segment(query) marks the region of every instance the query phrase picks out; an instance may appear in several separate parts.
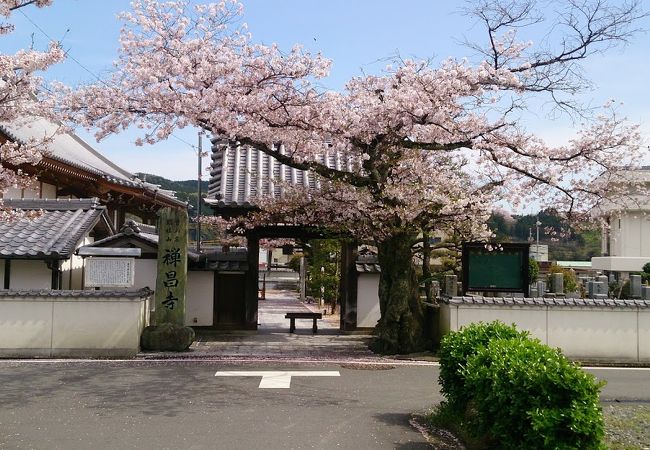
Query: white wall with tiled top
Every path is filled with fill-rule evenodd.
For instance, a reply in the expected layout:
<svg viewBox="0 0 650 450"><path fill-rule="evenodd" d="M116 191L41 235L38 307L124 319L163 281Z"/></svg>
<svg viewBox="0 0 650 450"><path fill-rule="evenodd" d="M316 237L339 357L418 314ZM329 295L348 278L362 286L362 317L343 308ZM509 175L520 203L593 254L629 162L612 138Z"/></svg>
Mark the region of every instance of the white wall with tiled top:
<svg viewBox="0 0 650 450"><path fill-rule="evenodd" d="M84 297L81 291L76 291L75 296L63 297L59 296L23 295L13 297L7 296L0 297L0 357L134 357L139 350L140 337L143 329L148 323L148 298L100 297L94 294Z"/></svg>
<svg viewBox="0 0 650 450"><path fill-rule="evenodd" d="M650 307L621 307L566 306L544 305L531 306L482 304L454 304L442 303L440 309L440 329L443 334L460 329L472 323L499 320L507 324L515 324L518 329L529 331L533 337L554 348L560 348L567 357L583 361L596 361L616 363L631 362L650 362Z"/></svg>
<svg viewBox="0 0 650 450"><path fill-rule="evenodd" d="M52 283L52 271L47 266L45 260L23 260L13 259L11 262L11 272L9 289L14 290L39 289L51 289Z"/></svg>

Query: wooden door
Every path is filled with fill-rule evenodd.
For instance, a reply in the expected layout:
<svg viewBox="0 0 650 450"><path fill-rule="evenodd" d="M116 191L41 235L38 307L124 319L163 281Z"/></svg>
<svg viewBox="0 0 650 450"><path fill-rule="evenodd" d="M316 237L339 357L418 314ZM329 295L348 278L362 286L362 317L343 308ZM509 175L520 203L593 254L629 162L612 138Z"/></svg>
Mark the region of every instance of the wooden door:
<svg viewBox="0 0 650 450"><path fill-rule="evenodd" d="M216 273L215 278L214 303L214 326L218 328L225 328L234 329L239 328L243 329L245 322L245 274L232 274Z"/></svg>

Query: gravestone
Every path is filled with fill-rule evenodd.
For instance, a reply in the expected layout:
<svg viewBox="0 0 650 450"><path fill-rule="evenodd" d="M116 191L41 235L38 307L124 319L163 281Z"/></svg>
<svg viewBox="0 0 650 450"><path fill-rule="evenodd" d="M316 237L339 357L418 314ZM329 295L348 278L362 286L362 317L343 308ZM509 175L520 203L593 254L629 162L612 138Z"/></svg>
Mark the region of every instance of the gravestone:
<svg viewBox="0 0 650 450"><path fill-rule="evenodd" d="M608 283L601 281L594 281L590 283L590 291L589 298L595 299L598 298L608 298Z"/></svg>
<svg viewBox="0 0 650 450"><path fill-rule="evenodd" d="M445 275L444 291L444 295L449 297L453 297L457 296L457 275Z"/></svg>
<svg viewBox="0 0 650 450"><path fill-rule="evenodd" d="M539 297L544 297L546 293L547 285L546 287L546 282L540 280L538 281L537 282L537 293Z"/></svg>
<svg viewBox="0 0 650 450"><path fill-rule="evenodd" d="M596 277L596 281L606 283L604 284L609 284L610 280L610 279L608 276L604 275L600 275Z"/></svg>
<svg viewBox="0 0 650 450"><path fill-rule="evenodd" d="M551 276L551 288L552 292L556 294L563 293L564 291L564 286L563 279L564 277L562 273L552 273Z"/></svg>
<svg viewBox="0 0 650 450"><path fill-rule="evenodd" d="M633 274L629 276L630 286L630 296L634 299L641 298L642 277L639 275Z"/></svg>
<svg viewBox="0 0 650 450"><path fill-rule="evenodd" d="M650 300L650 286L642 286L642 299L645 300Z"/></svg>

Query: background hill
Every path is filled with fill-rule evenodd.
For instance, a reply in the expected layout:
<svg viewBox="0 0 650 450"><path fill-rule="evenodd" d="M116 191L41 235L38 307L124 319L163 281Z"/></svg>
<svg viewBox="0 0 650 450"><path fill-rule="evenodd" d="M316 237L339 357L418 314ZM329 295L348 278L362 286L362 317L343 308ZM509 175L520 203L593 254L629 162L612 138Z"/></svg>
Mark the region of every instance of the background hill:
<svg viewBox="0 0 650 450"><path fill-rule="evenodd" d="M190 180L174 181L157 175L138 172L135 175L144 181L158 185L163 189L171 190L176 192L176 196L179 200L187 202L193 207L189 212L190 217L195 217L197 212L196 208L198 192L197 180ZM208 189L208 180L202 180L201 184L202 196L205 197ZM212 211L207 205L202 205L202 213L205 215L212 215Z"/></svg>
<svg viewBox="0 0 650 450"><path fill-rule="evenodd" d="M532 243L536 242L536 221L540 220L539 234L540 244L549 245L549 260L589 260L594 256L601 256L601 231L596 225L576 227L562 219L553 209L541 210L537 215L510 215L506 213L494 213L488 222L489 227L496 233L496 240L502 242L530 242L532 237Z"/></svg>

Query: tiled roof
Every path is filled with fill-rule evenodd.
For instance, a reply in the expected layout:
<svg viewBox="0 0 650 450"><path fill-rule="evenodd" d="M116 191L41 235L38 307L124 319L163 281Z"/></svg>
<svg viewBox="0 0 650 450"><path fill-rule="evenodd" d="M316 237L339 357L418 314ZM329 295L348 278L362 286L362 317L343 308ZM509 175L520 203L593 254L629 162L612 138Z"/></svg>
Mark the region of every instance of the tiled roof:
<svg viewBox="0 0 650 450"><path fill-rule="evenodd" d="M101 247L118 240L126 236L132 236L140 239L150 244L157 246L158 244L158 235L155 226L147 225L135 222L136 221L128 220L122 227L118 233L88 245L90 247Z"/></svg>
<svg viewBox="0 0 650 450"><path fill-rule="evenodd" d="M260 151L249 146L243 146L236 142L214 139L212 149L211 177L208 188L208 195L204 202L213 206L251 206L254 202L254 197L271 195L277 198L282 195L282 184L288 184L307 187L311 189L318 189L320 184L318 176L310 171L300 170L281 164L274 158ZM332 151L328 151L324 144L324 150L321 162L325 163L328 167L340 170L350 170L349 163L339 153ZM284 155L284 147L280 147L280 153Z"/></svg>
<svg viewBox="0 0 650 450"><path fill-rule="evenodd" d="M143 298L150 297L154 292L146 287L136 291L121 291L99 290L0 290L0 297L41 297L74 298L93 298L97 297L128 298Z"/></svg>
<svg viewBox="0 0 650 450"><path fill-rule="evenodd" d="M355 263L357 273L380 273L381 269L376 255L360 255Z"/></svg>
<svg viewBox="0 0 650 450"><path fill-rule="evenodd" d="M42 210L42 214L35 219L30 220L24 219L6 222L0 222L0 256L5 258L48 259L68 259L79 243L96 225L107 209L99 204L97 199L77 199L71 200L55 199L4 199L3 204L7 207L25 210Z"/></svg>
<svg viewBox="0 0 650 450"><path fill-rule="evenodd" d="M111 243L127 238L131 238L157 248L159 237L155 226L142 224L129 219L122 227L118 233L88 245L84 247L109 247ZM210 263L216 262L229 261L246 262L246 250L233 248L230 252L222 252L220 248L205 248L202 253L198 253L192 248L188 248L187 254L189 260L206 266ZM244 267L243 263L237 267ZM222 267L217 264L215 268ZM246 269L235 269L238 270L248 270ZM219 270L226 270L224 265L224 268Z"/></svg>
<svg viewBox="0 0 650 450"><path fill-rule="evenodd" d="M100 177L111 183L140 189L161 195L180 205L186 204L175 198L175 192L168 190L162 190L159 186L141 180L134 175L116 165L76 135L72 133L59 132L60 125L42 118L34 118L29 120L23 119L10 123L0 123L0 131L6 135L15 142L25 143L37 138L52 137L52 141L48 146L48 150L45 156Z"/></svg>
<svg viewBox="0 0 650 450"><path fill-rule="evenodd" d="M248 270L248 263L245 261L210 261L207 265L207 269L214 270L220 272L244 272Z"/></svg>
<svg viewBox="0 0 650 450"><path fill-rule="evenodd" d="M650 301L641 300L601 299L583 299L561 298L521 298L499 297L465 296L460 297L441 298L441 302L453 305L481 305L504 306L537 306L541 307L552 306L584 307L601 308L650 308Z"/></svg>

